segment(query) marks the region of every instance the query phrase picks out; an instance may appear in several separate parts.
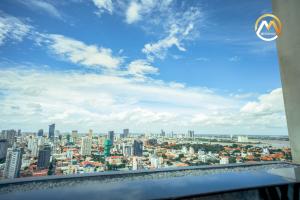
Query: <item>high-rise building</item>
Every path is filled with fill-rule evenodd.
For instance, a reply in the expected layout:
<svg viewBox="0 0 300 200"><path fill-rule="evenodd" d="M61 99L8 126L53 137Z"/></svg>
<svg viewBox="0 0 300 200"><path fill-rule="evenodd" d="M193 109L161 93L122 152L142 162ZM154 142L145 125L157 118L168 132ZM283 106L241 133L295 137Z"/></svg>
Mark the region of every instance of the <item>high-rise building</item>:
<svg viewBox="0 0 300 200"><path fill-rule="evenodd" d="M88 137L91 139L93 138L93 130L91 129L89 129Z"/></svg>
<svg viewBox="0 0 300 200"><path fill-rule="evenodd" d="M78 131L76 130L72 130L71 136L72 136L74 142L76 142L78 135Z"/></svg>
<svg viewBox="0 0 300 200"><path fill-rule="evenodd" d="M62 144L58 137L55 137L54 141L52 145L53 145L52 148L52 154L61 154L62 153L61 144Z"/></svg>
<svg viewBox="0 0 300 200"><path fill-rule="evenodd" d="M11 179L19 177L20 174L20 170L22 162L22 150L19 148L8 148L6 158L6 160L4 172L4 177L10 179Z"/></svg>
<svg viewBox="0 0 300 200"><path fill-rule="evenodd" d="M189 149L189 153L190 155L194 155L195 153L195 151L193 147L191 146Z"/></svg>
<svg viewBox="0 0 300 200"><path fill-rule="evenodd" d="M45 142L45 138L43 137L38 137L38 146L43 146Z"/></svg>
<svg viewBox="0 0 300 200"><path fill-rule="evenodd" d="M89 156L91 155L92 145L92 139L88 137L83 137L81 141L81 155L84 156Z"/></svg>
<svg viewBox="0 0 300 200"><path fill-rule="evenodd" d="M22 134L21 129L18 129L17 134L18 136L22 136Z"/></svg>
<svg viewBox="0 0 300 200"><path fill-rule="evenodd" d="M114 131L109 131L108 134L108 139L110 140L112 145L114 144Z"/></svg>
<svg viewBox="0 0 300 200"><path fill-rule="evenodd" d="M123 129L123 137L125 138L129 136L129 129Z"/></svg>
<svg viewBox="0 0 300 200"><path fill-rule="evenodd" d="M12 147L16 140L17 132L15 130L11 129L12 130L3 130L1 134L1 139L6 139L8 141L9 147Z"/></svg>
<svg viewBox="0 0 300 200"><path fill-rule="evenodd" d="M4 160L6 157L8 146L8 141L5 139L0 139L0 161Z"/></svg>
<svg viewBox="0 0 300 200"><path fill-rule="evenodd" d="M55 133L55 124L51 124L50 126L49 124L49 131L48 138L52 141L54 141Z"/></svg>
<svg viewBox="0 0 300 200"><path fill-rule="evenodd" d="M137 157L133 157L132 162L132 170L138 170L143 168L141 158Z"/></svg>
<svg viewBox="0 0 300 200"><path fill-rule="evenodd" d="M38 157L37 167L40 169L45 169L49 168L50 164L51 152L51 147L47 145L44 146L39 150Z"/></svg>
<svg viewBox="0 0 300 200"><path fill-rule="evenodd" d="M174 138L174 132L172 130L171 135L171 137Z"/></svg>
<svg viewBox="0 0 300 200"><path fill-rule="evenodd" d="M105 157L111 156L110 155L110 150L112 145L110 140L108 139L106 139L104 143L104 153Z"/></svg>
<svg viewBox="0 0 300 200"><path fill-rule="evenodd" d="M163 163L163 158L161 157L159 157L155 154L150 157L151 168L161 168Z"/></svg>
<svg viewBox="0 0 300 200"><path fill-rule="evenodd" d="M38 153L38 140L36 138L32 138L32 137L28 139L28 143L26 144L28 144L28 148L30 151L32 157L37 157Z"/></svg>
<svg viewBox="0 0 300 200"><path fill-rule="evenodd" d="M161 136L164 137L165 137L165 131L163 130L161 130Z"/></svg>
<svg viewBox="0 0 300 200"><path fill-rule="evenodd" d="M188 132L188 137L190 138L194 138L194 131L190 130Z"/></svg>
<svg viewBox="0 0 300 200"><path fill-rule="evenodd" d="M43 137L44 133L43 134L43 129L39 129L37 135L39 137Z"/></svg>
<svg viewBox="0 0 300 200"><path fill-rule="evenodd" d="M139 140L134 140L133 145L133 155L136 156L142 156L143 154L143 142Z"/></svg>
<svg viewBox="0 0 300 200"><path fill-rule="evenodd" d="M127 157L131 156L132 154L132 145L130 145L123 143L122 150L124 156Z"/></svg>

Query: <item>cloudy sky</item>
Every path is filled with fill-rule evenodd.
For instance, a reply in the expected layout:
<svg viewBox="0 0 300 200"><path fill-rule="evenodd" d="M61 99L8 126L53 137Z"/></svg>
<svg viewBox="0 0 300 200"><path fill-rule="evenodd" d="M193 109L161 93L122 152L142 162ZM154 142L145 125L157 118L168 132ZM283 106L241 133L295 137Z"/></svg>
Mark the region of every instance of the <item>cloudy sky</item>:
<svg viewBox="0 0 300 200"><path fill-rule="evenodd" d="M165 0L73 0L68 1L26 0L2 0L0 6L0 129L20 128L25 131L35 131L41 128L47 129L49 123L56 123L57 129L64 132L74 129L84 132L91 128L96 132L105 132L109 130L120 132L124 128L128 128L133 132L158 132L162 129L168 132L185 132L191 129L198 133L243 134L287 134L277 56L275 42L266 42L258 39L254 31L254 23L261 14L271 12L271 2L258 0L245 1L235 0L191 0L187 1Z"/></svg>

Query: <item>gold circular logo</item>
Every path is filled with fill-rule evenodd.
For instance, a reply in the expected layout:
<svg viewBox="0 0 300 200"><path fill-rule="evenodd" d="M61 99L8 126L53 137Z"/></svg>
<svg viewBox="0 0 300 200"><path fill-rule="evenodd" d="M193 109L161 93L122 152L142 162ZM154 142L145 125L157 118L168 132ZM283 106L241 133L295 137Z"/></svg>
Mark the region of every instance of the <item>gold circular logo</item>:
<svg viewBox="0 0 300 200"><path fill-rule="evenodd" d="M281 22L278 17L272 14L264 14L257 19L255 25L255 29L257 36L261 39L265 41L272 41L278 38L279 35L281 34L282 26Z"/></svg>

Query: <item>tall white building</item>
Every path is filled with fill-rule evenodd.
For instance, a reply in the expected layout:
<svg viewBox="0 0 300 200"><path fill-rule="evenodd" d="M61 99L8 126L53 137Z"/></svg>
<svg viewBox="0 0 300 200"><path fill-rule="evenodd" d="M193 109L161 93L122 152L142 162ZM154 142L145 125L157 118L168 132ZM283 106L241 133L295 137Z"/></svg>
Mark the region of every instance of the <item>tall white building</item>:
<svg viewBox="0 0 300 200"><path fill-rule="evenodd" d="M87 156L91 155L92 143L92 139L88 137L83 137L81 143L81 155L83 156Z"/></svg>
<svg viewBox="0 0 300 200"><path fill-rule="evenodd" d="M132 162L132 170L138 170L143 168L142 164L141 159L140 157L133 157Z"/></svg>
<svg viewBox="0 0 300 200"><path fill-rule="evenodd" d="M132 145L130 145L123 143L122 151L124 156L127 157L131 156L132 154Z"/></svg>
<svg viewBox="0 0 300 200"><path fill-rule="evenodd" d="M6 161L4 173L4 177L10 179L16 178L19 177L20 170L22 162L22 154L21 149L17 148L8 148L6 157Z"/></svg>
<svg viewBox="0 0 300 200"><path fill-rule="evenodd" d="M151 166L153 168L161 168L163 163L163 158L162 157L158 157L155 155L150 158Z"/></svg>
<svg viewBox="0 0 300 200"><path fill-rule="evenodd" d="M38 136L38 146L43 146L45 143L45 138L41 136Z"/></svg>
<svg viewBox="0 0 300 200"><path fill-rule="evenodd" d="M193 147L190 147L189 149L189 153L190 155L194 155L195 153L195 151Z"/></svg>
<svg viewBox="0 0 300 200"><path fill-rule="evenodd" d="M30 155L33 157L37 157L38 153L38 140L35 138L29 138L28 141L28 149L29 149L31 153Z"/></svg>

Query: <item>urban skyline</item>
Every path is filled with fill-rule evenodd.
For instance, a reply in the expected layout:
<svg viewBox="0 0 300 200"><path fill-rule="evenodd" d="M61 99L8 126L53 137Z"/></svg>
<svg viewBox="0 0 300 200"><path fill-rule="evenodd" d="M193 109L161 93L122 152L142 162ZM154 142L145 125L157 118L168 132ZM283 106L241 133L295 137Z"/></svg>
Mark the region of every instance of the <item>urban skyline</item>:
<svg viewBox="0 0 300 200"><path fill-rule="evenodd" d="M207 165L220 165L234 163L250 163L254 161L288 161L292 160L288 137L271 136L223 135L196 135L194 131L190 130L183 134L168 134L163 130L158 134L132 134L129 129L125 128L121 134L117 134L113 131L109 131L105 134L98 135L91 129L85 134L79 134L77 130L73 130L66 134L61 134L55 130L55 124L50 124L48 133L43 131L43 136L40 129L34 133L25 133L20 130L2 130L0 133L0 179L11 179L23 177L59 175L65 175L111 171L146 170L151 170L155 169Z"/></svg>

